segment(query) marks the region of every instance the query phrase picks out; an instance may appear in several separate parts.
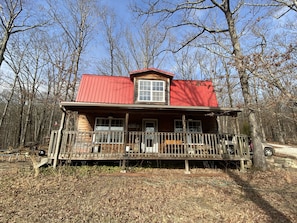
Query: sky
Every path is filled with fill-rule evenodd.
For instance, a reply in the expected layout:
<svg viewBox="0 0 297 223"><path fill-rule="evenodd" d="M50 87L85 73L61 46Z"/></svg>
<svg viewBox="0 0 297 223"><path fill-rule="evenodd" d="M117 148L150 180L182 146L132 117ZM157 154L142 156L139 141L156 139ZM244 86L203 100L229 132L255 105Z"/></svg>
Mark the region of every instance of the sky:
<svg viewBox="0 0 297 223"><path fill-rule="evenodd" d="M128 7L129 7L130 1L131 0L102 0L102 4L109 6L111 8L116 11L121 18L122 19L128 22L131 16L131 14Z"/></svg>
<svg viewBox="0 0 297 223"><path fill-rule="evenodd" d="M120 20L127 24L131 23L135 17L132 16L132 12L131 11L128 7L131 2L134 3L136 2L139 3L142 1L130 0L103 0L102 3L107 5L116 11L118 16L120 17ZM276 19L277 15L279 15L282 10L276 10L273 16L268 19L265 20L266 24L264 25L269 29L270 35L274 32L279 32L280 30L275 28L277 27L278 28L285 25L289 22L287 21L292 21L292 19L296 19L296 13L288 13L284 16L279 19ZM246 15L246 19L245 16L241 18L242 22L239 21L239 25L238 29L240 33L240 28L244 27L246 22L248 23L248 17L257 12L245 10L246 11L241 13ZM247 46L251 45L253 47L252 45L254 45L253 41L256 41L255 37L250 36L246 39L250 39L246 42ZM202 16L206 16L208 15L199 11L198 15L198 19L204 19L200 17ZM218 23L220 20L223 21L226 19L222 18L222 19L218 18ZM260 15L258 12L257 16L261 16L261 12ZM250 49L248 48L246 49L249 50L245 53L248 53ZM247 21L243 20L247 19ZM223 16L223 14L220 15Z"/></svg>
<svg viewBox="0 0 297 223"><path fill-rule="evenodd" d="M105 46L102 46L103 41L101 40L99 35L98 34L98 38L94 39L90 47L89 47L84 59L90 62L82 69L85 69L80 72L87 73L97 73L97 66L96 62L105 56L106 56L106 51L104 47ZM119 20L125 24L132 24L132 22L135 18L132 14L131 10L128 7L130 3L135 3L135 2L139 3L141 1L133 0L101 0L102 5L107 5L116 12L118 17L119 17ZM278 26L286 23L288 18L290 18L290 13L280 19L276 20L277 19L271 19L271 28L272 32L274 30L274 26ZM0 68L5 70L5 67ZM167 67L163 68L167 70ZM276 14L278 13L280 12L276 12ZM171 71L173 70L168 70Z"/></svg>
<svg viewBox="0 0 297 223"><path fill-rule="evenodd" d="M117 19L123 23L123 24L127 24L131 23L132 17L132 16L131 12L129 8L130 0L102 0L99 2L103 5L107 6L116 12L117 16ZM102 59L106 56L105 51L106 53L106 48L101 44L105 41L100 36L100 32L97 39L93 39L92 43L89 44L93 45L88 49L89 53L88 52L86 57L88 57L93 61L98 61ZM85 67L84 68L83 73L91 74L95 74L98 73L97 63L92 63Z"/></svg>

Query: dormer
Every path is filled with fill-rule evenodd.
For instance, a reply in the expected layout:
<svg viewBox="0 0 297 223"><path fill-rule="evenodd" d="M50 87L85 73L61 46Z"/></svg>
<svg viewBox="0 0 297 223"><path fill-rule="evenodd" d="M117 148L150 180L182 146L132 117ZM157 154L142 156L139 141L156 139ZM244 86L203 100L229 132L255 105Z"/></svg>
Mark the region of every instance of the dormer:
<svg viewBox="0 0 297 223"><path fill-rule="evenodd" d="M170 105L170 83L173 78L174 74L168 72L153 68L148 68L131 72L130 73L130 77L134 84L134 104L151 104Z"/></svg>

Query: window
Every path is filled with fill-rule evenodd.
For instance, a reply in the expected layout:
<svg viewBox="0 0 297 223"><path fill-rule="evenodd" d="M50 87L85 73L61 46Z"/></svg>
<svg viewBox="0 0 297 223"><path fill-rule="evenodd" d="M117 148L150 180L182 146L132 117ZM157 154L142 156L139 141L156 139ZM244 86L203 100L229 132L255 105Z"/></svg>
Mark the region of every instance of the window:
<svg viewBox="0 0 297 223"><path fill-rule="evenodd" d="M182 120L175 120L174 123L174 129L175 127L174 131L177 132L183 132L183 129Z"/></svg>
<svg viewBox="0 0 297 223"><path fill-rule="evenodd" d="M141 101L164 102L165 100L165 83L164 81L148 80L139 80L138 95L138 100Z"/></svg>
<svg viewBox="0 0 297 223"><path fill-rule="evenodd" d="M187 129L187 132L189 132L202 133L201 122L200 120L188 120L186 124L187 126L186 125ZM183 130L182 120L174 120L174 129L175 127L174 131L177 132L182 132Z"/></svg>
<svg viewBox="0 0 297 223"><path fill-rule="evenodd" d="M197 144L202 142L201 134L196 134L198 133L202 133L201 121L199 120L189 120L186 122L187 136L187 141L188 143ZM182 120L174 120L174 131L178 133L183 132L183 129Z"/></svg>
<svg viewBox="0 0 297 223"><path fill-rule="evenodd" d="M96 118L95 123L95 125L94 129L96 133L94 135L94 142L97 143L122 143L123 141L124 122L123 119L103 118Z"/></svg>
<svg viewBox="0 0 297 223"><path fill-rule="evenodd" d="M188 131L190 132L201 133L202 131L201 125L201 121L199 120L189 120L188 123Z"/></svg>

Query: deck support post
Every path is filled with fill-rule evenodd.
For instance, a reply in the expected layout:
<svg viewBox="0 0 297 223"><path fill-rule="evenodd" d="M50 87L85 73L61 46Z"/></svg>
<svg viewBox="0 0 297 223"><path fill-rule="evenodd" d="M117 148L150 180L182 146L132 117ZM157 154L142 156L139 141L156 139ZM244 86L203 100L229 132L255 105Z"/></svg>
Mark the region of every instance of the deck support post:
<svg viewBox="0 0 297 223"><path fill-rule="evenodd" d="M185 174L190 174L191 172L190 171L189 164L189 160L185 160Z"/></svg>
<svg viewBox="0 0 297 223"><path fill-rule="evenodd" d="M120 172L122 173L126 173L127 172L126 169L126 160L125 157L122 161L122 164Z"/></svg>
<svg viewBox="0 0 297 223"><path fill-rule="evenodd" d="M63 112L62 115L60 124L60 128L59 128L57 137L57 141L54 154L53 168L55 169L57 165L59 153L60 152L60 148L62 139L62 131L64 127L65 119L66 115L66 111L66 110L62 108L64 107L61 108Z"/></svg>
<svg viewBox="0 0 297 223"><path fill-rule="evenodd" d="M240 161L240 171L245 171L244 162L244 160L242 158Z"/></svg>

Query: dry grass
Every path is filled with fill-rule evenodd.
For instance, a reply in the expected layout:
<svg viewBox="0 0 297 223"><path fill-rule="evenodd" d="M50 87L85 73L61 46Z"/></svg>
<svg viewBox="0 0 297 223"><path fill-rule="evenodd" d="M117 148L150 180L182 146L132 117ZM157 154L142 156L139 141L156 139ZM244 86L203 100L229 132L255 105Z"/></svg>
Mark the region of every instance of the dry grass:
<svg viewBox="0 0 297 223"><path fill-rule="evenodd" d="M54 172L51 168L43 169L38 177L34 178L34 172L31 168L26 170L16 167L0 171L1 178L0 183L0 222L147 222L248 222L297 222L297 172L292 170L276 169L272 171L241 173L235 170L193 169L191 175L185 175L182 169L152 169L136 168L125 174L119 173L119 167L83 167L63 167Z"/></svg>

